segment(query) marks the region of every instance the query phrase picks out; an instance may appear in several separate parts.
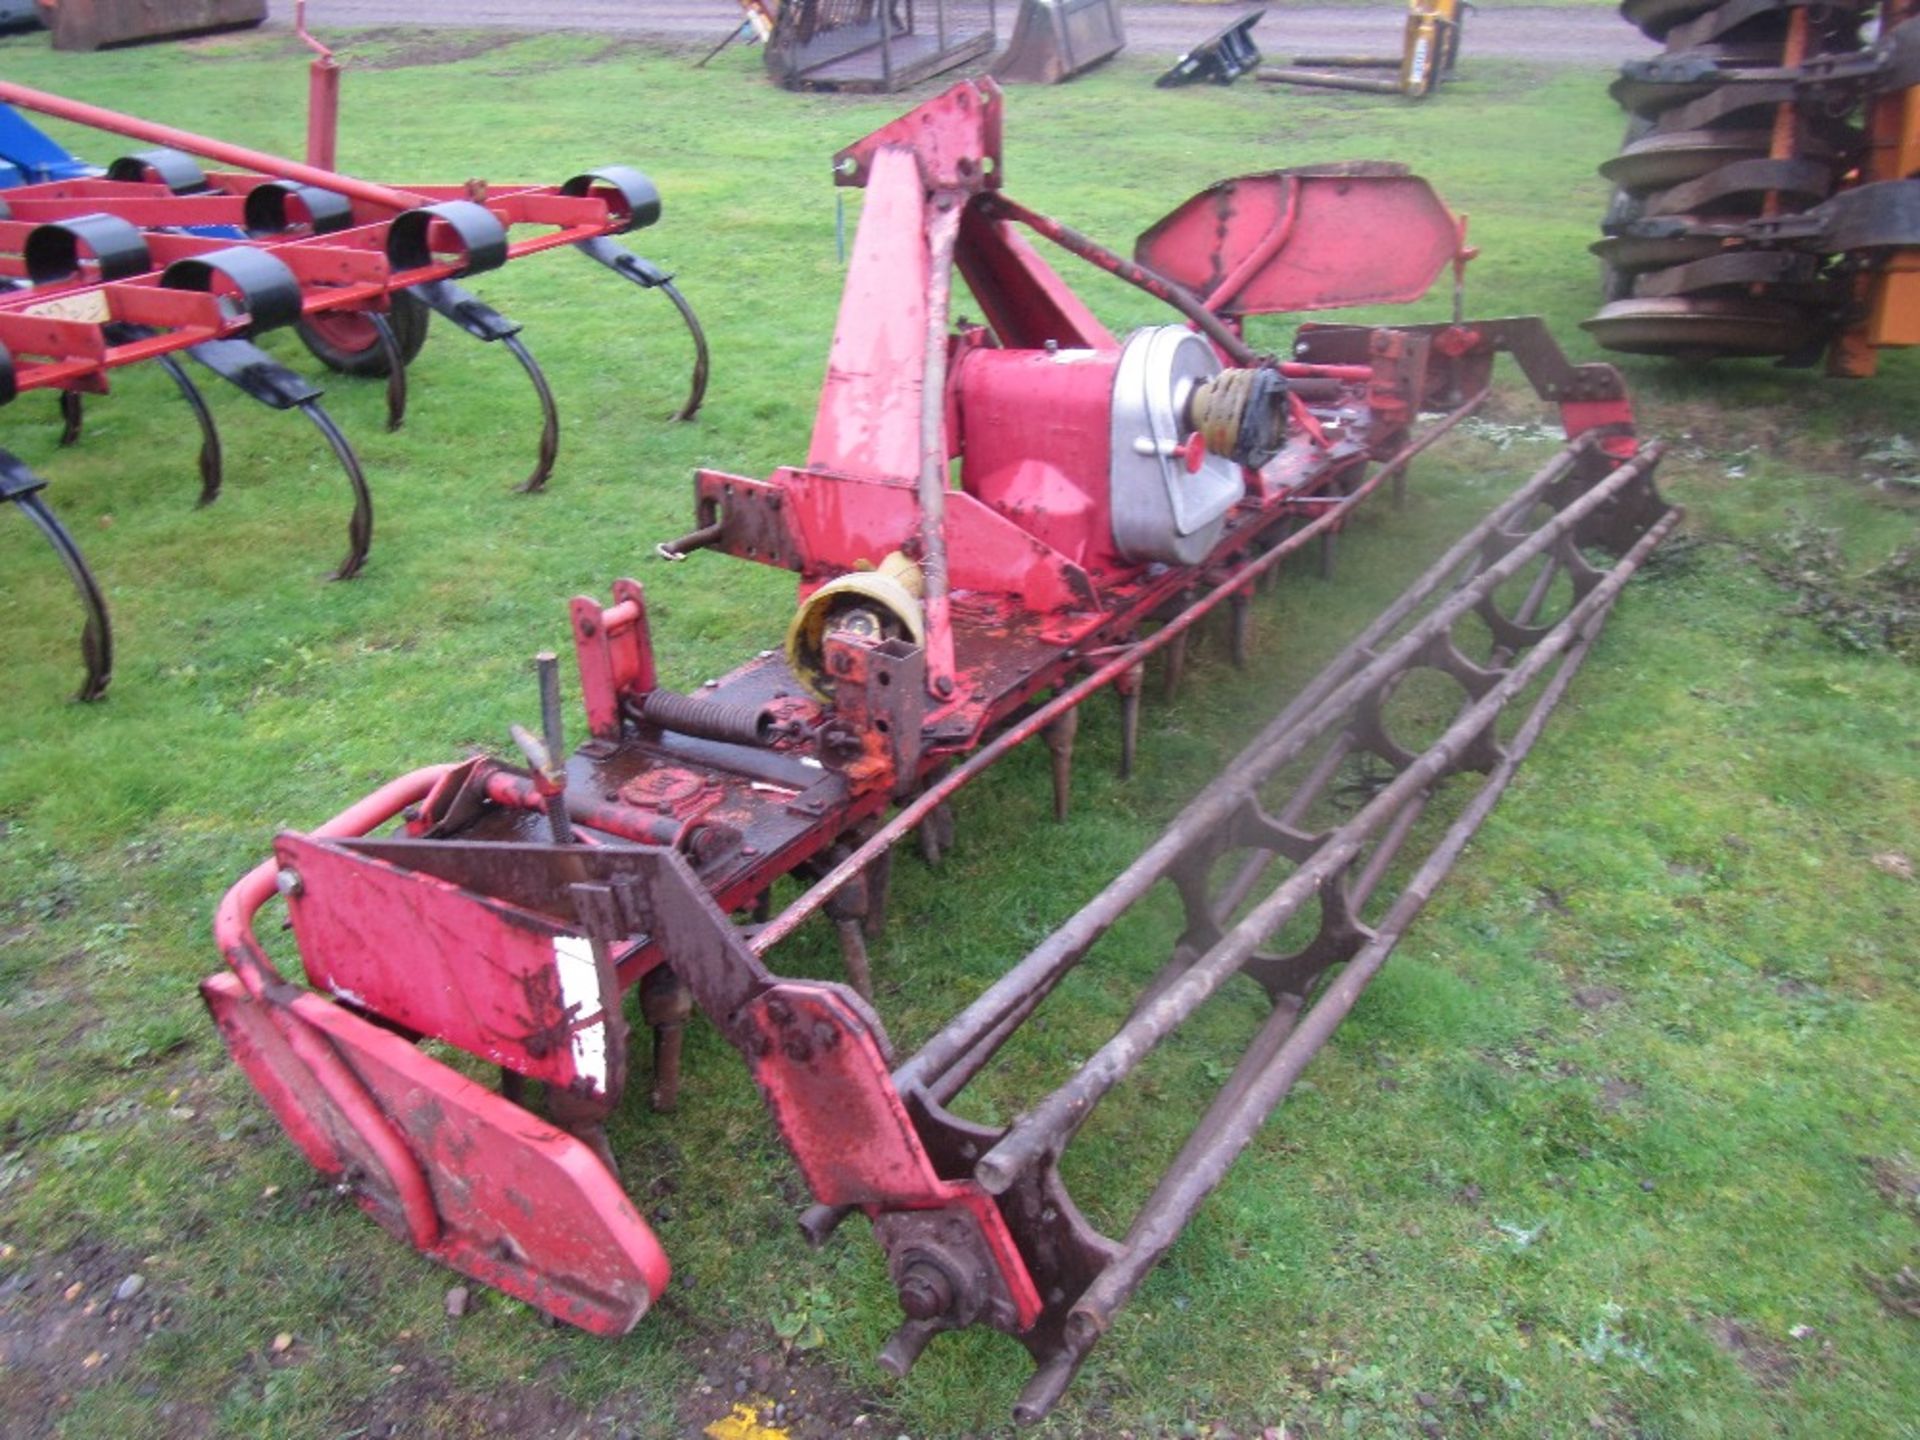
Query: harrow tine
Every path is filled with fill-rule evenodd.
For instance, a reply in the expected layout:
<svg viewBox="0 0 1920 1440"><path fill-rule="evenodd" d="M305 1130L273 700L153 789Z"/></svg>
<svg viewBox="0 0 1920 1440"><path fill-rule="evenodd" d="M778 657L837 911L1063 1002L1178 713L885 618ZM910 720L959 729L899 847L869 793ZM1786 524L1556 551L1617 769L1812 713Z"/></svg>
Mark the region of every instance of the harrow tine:
<svg viewBox="0 0 1920 1440"><path fill-rule="evenodd" d="M277 362L248 340L228 339L203 342L188 349L185 353L250 396L276 410L300 409L327 441L341 465L355 497L349 525L349 551L331 578L348 580L362 569L370 548L373 531L373 502L362 466L348 439L319 403L324 392L300 375Z"/></svg>
<svg viewBox="0 0 1920 1440"><path fill-rule="evenodd" d="M80 643L86 677L75 698L86 703L103 697L110 683L112 666L112 627L102 591L70 533L39 496L46 482L12 454L0 449L0 498L16 505L42 533L66 567L86 616Z"/></svg>
<svg viewBox="0 0 1920 1440"><path fill-rule="evenodd" d="M223 448L214 418L202 392L175 357L164 355L157 358L160 366L174 383L194 414L201 433L201 445L198 458L201 489L196 505L203 507L209 505L219 496L223 481Z"/></svg>
<svg viewBox="0 0 1920 1440"><path fill-rule="evenodd" d="M81 438L84 412L81 394L77 391L63 389L58 392L58 411L63 426L57 443L63 448L73 446Z"/></svg>
<svg viewBox="0 0 1920 1440"><path fill-rule="evenodd" d="M382 354L387 377L386 398L388 413L386 427L389 433L398 431L404 423L408 400L407 359L387 316L370 310L365 317L371 325Z"/></svg>
<svg viewBox="0 0 1920 1440"><path fill-rule="evenodd" d="M695 346L695 360L687 399L669 418L674 421L690 421L695 417L705 397L710 367L708 346L704 331L692 307L673 283L673 275L661 267L604 237L595 237L575 243L575 248L610 270L644 289L661 289L683 319Z"/></svg>
<svg viewBox="0 0 1920 1440"><path fill-rule="evenodd" d="M519 337L521 327L452 281L436 281L413 286L412 292L464 332L483 342L503 342L524 370L532 384L541 407L542 429L538 458L531 475L516 488L521 494L541 491L551 472L559 447L559 421L553 395L541 369Z"/></svg>

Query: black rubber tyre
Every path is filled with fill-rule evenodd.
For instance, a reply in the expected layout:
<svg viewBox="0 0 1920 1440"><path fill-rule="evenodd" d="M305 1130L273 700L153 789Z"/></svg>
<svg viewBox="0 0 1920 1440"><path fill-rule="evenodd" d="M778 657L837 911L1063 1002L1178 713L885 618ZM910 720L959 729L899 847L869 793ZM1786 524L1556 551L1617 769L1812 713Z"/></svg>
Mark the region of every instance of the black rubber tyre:
<svg viewBox="0 0 1920 1440"><path fill-rule="evenodd" d="M299 321L295 328L305 346L318 360L339 373L363 377L385 377L390 369L372 324L363 316L350 312L329 313L323 312ZM431 312L425 303L404 291L394 295L387 318L404 361L411 365L426 341Z"/></svg>

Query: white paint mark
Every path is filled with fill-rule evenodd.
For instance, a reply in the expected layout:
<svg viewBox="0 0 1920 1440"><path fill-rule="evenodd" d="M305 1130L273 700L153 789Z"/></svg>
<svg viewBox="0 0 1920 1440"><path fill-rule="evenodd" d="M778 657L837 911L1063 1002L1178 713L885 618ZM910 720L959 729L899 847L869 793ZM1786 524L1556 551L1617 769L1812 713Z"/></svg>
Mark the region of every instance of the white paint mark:
<svg viewBox="0 0 1920 1440"><path fill-rule="evenodd" d="M329 988L334 995L339 999L362 1009L368 1009L367 1003L363 997L347 987L336 983L330 983Z"/></svg>
<svg viewBox="0 0 1920 1440"><path fill-rule="evenodd" d="M604 1008L592 941L586 937L563 935L554 937L553 945L563 1006L572 1018L598 1014L601 1018L588 1025L576 1025L569 1036L575 1073L604 1094L608 1083Z"/></svg>

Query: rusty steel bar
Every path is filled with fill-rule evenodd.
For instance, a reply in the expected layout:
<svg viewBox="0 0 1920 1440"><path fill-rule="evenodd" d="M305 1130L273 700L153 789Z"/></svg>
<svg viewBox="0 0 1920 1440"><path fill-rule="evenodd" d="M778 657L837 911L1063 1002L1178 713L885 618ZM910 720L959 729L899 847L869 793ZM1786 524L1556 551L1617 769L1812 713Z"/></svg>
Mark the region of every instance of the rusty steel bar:
<svg viewBox="0 0 1920 1440"><path fill-rule="evenodd" d="M753 934L749 942L756 954L764 954L825 905L830 897L864 871L875 858L911 833L926 817L1009 752L1057 718L1179 638L1209 612L1315 538L1340 527L1348 508L1404 469L1413 459L1486 403L1491 387L1485 387L1403 447L1358 485L1339 506L1332 507L1264 553L1239 566L1217 586L1153 634L1128 647L996 737L906 805L850 855ZM1511 500L1493 513L1503 516L1515 502Z"/></svg>
<svg viewBox="0 0 1920 1440"><path fill-rule="evenodd" d="M1531 683L1632 571L1628 566L1612 587L1596 587L1483 696L1465 708L1428 750L1393 779L1193 966L1150 1008L1135 1015L1064 1084L1014 1122L999 1143L976 1163L974 1176L989 1193L999 1194L1060 1148L1088 1117L1094 1105L1240 968L1252 951L1357 855L1363 845L1413 795L1446 774L1505 705ZM1316 731L1412 662L1420 650L1531 559L1643 472L1640 460L1623 465L1439 605L1393 647L1342 685L1260 760L1251 778L1229 775L1235 782L1225 797L1236 802L1264 778L1299 754ZM1166 833L1185 851L1194 835L1211 828L1213 806L1195 804ZM1074 917L1095 916L1102 934L1126 907L1112 904L1118 882ZM1678 518L1674 514L1648 534L1662 536ZM1630 554L1651 549L1644 539ZM1657 445L1641 455L1657 457Z"/></svg>
<svg viewBox="0 0 1920 1440"><path fill-rule="evenodd" d="M1292 703L1190 804L1187 814L1205 815L1203 825L1221 824L1242 799L1243 783L1237 777L1260 765L1270 772L1287 760L1268 763L1271 753L1311 716L1342 708L1365 688L1358 679L1403 649L1416 649L1425 639L1417 635L1412 647L1403 642L1374 662L1372 648L1440 585L1447 581L1504 521L1533 503L1568 472L1581 450L1562 451L1505 502L1459 540L1371 625ZM1111 885L992 986L897 1072L900 1087L931 1080L1032 989L1049 990L1099 939L1124 910L1161 879L1189 848L1183 838L1170 832L1138 858Z"/></svg>
<svg viewBox="0 0 1920 1440"><path fill-rule="evenodd" d="M1377 79L1337 72L1322 72L1282 67L1258 70L1256 78L1265 83L1298 85L1315 88L1327 88L1385 94L1404 94L1404 88L1398 80Z"/></svg>
<svg viewBox="0 0 1920 1440"><path fill-rule="evenodd" d="M980 202L991 217L1019 222L1077 256L1154 296L1178 311L1240 365L1251 366L1259 363L1258 353L1185 287L1103 246L1061 222L1031 210L997 191L983 196Z"/></svg>
<svg viewBox="0 0 1920 1440"><path fill-rule="evenodd" d="M209 159L328 190L371 205L397 211L411 210L430 203L426 198L411 192L363 181L339 173L124 114L10 82L0 81L0 101L78 124L173 148Z"/></svg>
<svg viewBox="0 0 1920 1440"><path fill-rule="evenodd" d="M1469 708L1448 734L1464 741L1558 657L1559 666L1478 791L1382 919L1371 940L1354 956L1301 1020L1280 1006L1134 1221L1118 1255L1072 1306L1066 1324L1067 1350L1076 1365L1171 1244L1348 1013L1458 859L1532 747L1586 657L1623 585L1679 521L1679 511L1669 511L1647 532L1494 693ZM1263 1044L1271 1032L1285 1032L1279 1044Z"/></svg>

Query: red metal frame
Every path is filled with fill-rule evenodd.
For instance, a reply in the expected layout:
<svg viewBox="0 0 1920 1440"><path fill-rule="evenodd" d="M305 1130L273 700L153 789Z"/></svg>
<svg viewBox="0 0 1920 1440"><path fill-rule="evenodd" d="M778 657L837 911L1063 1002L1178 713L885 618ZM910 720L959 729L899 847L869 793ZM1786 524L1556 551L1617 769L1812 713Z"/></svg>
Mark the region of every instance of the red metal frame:
<svg viewBox="0 0 1920 1440"><path fill-rule="evenodd" d="M276 879L288 890L307 978L342 1002L263 980L246 991L286 1031L359 1008L465 1048L512 1075L560 1079L565 1100L554 1121L595 1150L619 1087L584 1085L558 1054L585 1027L618 1047L617 988L637 986L661 1047L695 1003L742 1053L821 1206L871 1216L912 1321L892 1362L904 1369L935 1329L978 1320L1019 1335L1064 1386L1063 1301L1039 1283L1086 1282L1106 1263L1053 1174L1017 1198L988 1193L971 1164L996 1137L946 1117L934 1092L899 1078L881 1022L854 988L772 976L760 957L814 913L836 924L856 983L865 975L861 930L883 910L888 847L920 825L936 845L944 802L1013 746L1038 733L1055 751L1061 805L1075 708L1108 685L1137 707L1140 667L1225 603L1242 630L1253 585L1308 544L1329 544L1354 506L1483 401L1494 353L1511 350L1543 394L1559 402L1575 462L1596 476L1636 453L1630 406L1611 367L1569 365L1535 320L1389 328L1309 327L1286 364L1251 352L1238 318L1272 303L1325 307L1407 291L1459 260L1459 225L1419 182L1388 168L1257 176L1198 198L1215 220L1204 239L1156 226L1151 268L1128 261L1001 195L1000 94L990 82L963 83L841 154L836 174L868 190L807 460L762 480L701 470L694 481L699 528L667 554L708 547L796 572L803 605L898 552L924 576L924 640L848 626L825 639L825 698L771 650L689 698L660 689L641 585L622 579L609 605L578 597L570 608L591 738L562 761L556 751L525 767L480 757L393 786L310 837L288 836L221 909L221 948L243 978L270 974L245 926ZM1233 468L1243 492L1192 560L1130 557L1116 530L1113 474L1123 349L1020 233L1023 227L1152 292L1189 321L1240 379L1285 399L1277 442ZM1288 236L1324 237L1336 222L1373 237L1384 215L1400 227L1407 254L1318 276L1303 296ZM420 1165L434 1180L489 1176L507 1162L479 1122L451 1117ZM545 1004L567 986L537 959L564 939L591 948L607 985L573 1008ZM979 1265L971 1300L942 1299L919 1255L964 1253ZM591 1287L597 1253L543 1253L547 1281L571 1297ZM772 921L743 930L729 916L766 911L773 881L797 873L818 881ZM276 1107L299 1089L280 1062L241 1055ZM1224 433L1195 420L1172 449L1194 473ZM957 271L985 322L951 329L947 312ZM385 1135L386 1070L354 1119ZM379 840L328 839L369 829L405 804L405 825ZM1646 453L1610 482L1623 496L1657 457ZM1447 418L1415 438L1415 415L1438 408ZM632 1309L609 1306L585 1324L605 1329ZM397 1159L376 1191L402 1194ZM587 1190L568 1203L609 1214Z"/></svg>
<svg viewBox="0 0 1920 1440"><path fill-rule="evenodd" d="M41 113L245 168L207 175L207 192L177 195L164 182L103 179L60 181L16 188L5 195L8 218L0 220L0 278L27 279L23 250L37 225L110 213L138 228L153 263L142 274L103 281L82 271L71 280L0 295L0 344L13 356L15 389L105 390L109 370L249 331L254 319L218 294L171 285L164 271L176 261L217 254L239 244L274 256L299 284L301 313L385 311L398 291L468 273L458 235L444 221L432 221L426 236L429 263L401 266L388 254L393 222L409 212L448 202L478 202L505 230L523 232L507 242L505 260L626 232L633 219L605 187L570 195L563 186L418 186L403 189L381 185L1 81L0 100ZM246 198L262 185L279 182L316 187L352 201L351 224L324 234L297 220L285 234L231 241L180 233L184 227L247 226ZM104 332L113 322L159 332L118 342Z"/></svg>

